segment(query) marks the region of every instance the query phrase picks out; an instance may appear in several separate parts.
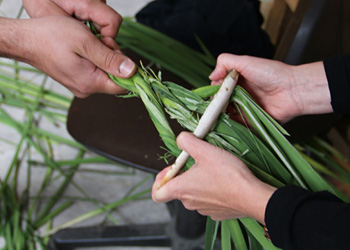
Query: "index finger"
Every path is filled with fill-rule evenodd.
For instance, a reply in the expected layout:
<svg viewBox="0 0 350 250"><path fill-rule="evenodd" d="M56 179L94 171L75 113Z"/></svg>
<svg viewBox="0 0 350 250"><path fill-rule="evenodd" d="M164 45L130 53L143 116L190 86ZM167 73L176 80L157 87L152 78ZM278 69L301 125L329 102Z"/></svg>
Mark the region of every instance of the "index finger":
<svg viewBox="0 0 350 250"><path fill-rule="evenodd" d="M180 149L185 151L190 154L190 155L196 162L201 159L203 159L209 157L209 154L213 154L218 148L211 144L207 142L196 137L196 136L189 132L182 132L178 135L177 140L177 144Z"/></svg>
<svg viewBox="0 0 350 250"><path fill-rule="evenodd" d="M102 36L106 36L114 38L117 36L119 28L122 23L122 19L121 15L114 10L114 9L102 2L98 1L93 1L87 10L88 18L100 27L100 32Z"/></svg>
<svg viewBox="0 0 350 250"><path fill-rule="evenodd" d="M174 199L177 199L176 194L172 189L173 184L176 180L176 178L172 180L171 180L159 189L158 188L159 185L161 181L170 168L170 166L168 167L163 169L156 177L152 187L152 198L155 202L159 203L166 202L170 201Z"/></svg>
<svg viewBox="0 0 350 250"><path fill-rule="evenodd" d="M114 38L117 36L118 30L122 22L122 16L113 9L102 1L98 0L88 1L73 1L51 0L54 2L68 13L68 14L76 16L79 19L94 22L99 29L101 35Z"/></svg>

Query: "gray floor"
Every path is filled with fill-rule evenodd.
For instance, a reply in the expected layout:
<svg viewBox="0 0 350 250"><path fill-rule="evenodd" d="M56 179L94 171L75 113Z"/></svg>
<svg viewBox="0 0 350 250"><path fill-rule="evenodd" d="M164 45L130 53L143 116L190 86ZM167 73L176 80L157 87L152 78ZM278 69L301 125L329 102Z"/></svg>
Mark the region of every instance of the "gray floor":
<svg viewBox="0 0 350 250"><path fill-rule="evenodd" d="M129 173L125 175L116 175L94 174L86 172L81 172L75 177L74 181L87 193L92 197L95 197L104 202L108 202L115 201L122 198L133 186L146 178L146 183L137 189L144 190L151 187L153 181L152 176L140 171L134 171L120 167L105 165L85 165L81 169L88 168L97 169L116 170ZM119 224L137 224L159 222L165 222L169 220L169 215L164 204L156 204L150 199L143 199L145 200L134 201L121 206L113 214ZM0 176L2 177L10 163L15 152L15 145L5 142L4 139L17 143L21 136L12 129L0 123ZM150 0L114 0L107 3L124 16L132 16ZM96 208L95 206L85 202L77 202L74 206L55 219L54 226L59 225L86 212L90 211ZM17 0L3 0L0 6L0 15L7 17L16 17L21 5L21 1ZM68 147L60 145L56 145L54 149L55 158L56 160L73 158L76 152ZM40 126L55 133L62 135L70 139L70 137L66 130L65 126L56 127L49 122L42 119ZM34 184L39 183L45 173L44 168L38 168L32 176L32 187L34 193L39 187ZM57 92L71 95L67 90L53 80L49 80L48 86ZM74 226L93 225L102 221L104 216L98 216ZM12 115L19 118L23 117L23 111L15 109L7 109ZM140 249L169 249L167 248L134 248L116 247L114 248L88 248L91 249L131 249L135 250ZM71 196L79 195L79 193L74 187L70 187L64 195ZM32 76L26 75L30 80L40 82L41 78L31 78ZM52 185L52 193L55 189L55 182ZM25 12L20 18L27 18ZM25 178L25 170L23 173L23 178ZM50 197L50 191L46 194Z"/></svg>

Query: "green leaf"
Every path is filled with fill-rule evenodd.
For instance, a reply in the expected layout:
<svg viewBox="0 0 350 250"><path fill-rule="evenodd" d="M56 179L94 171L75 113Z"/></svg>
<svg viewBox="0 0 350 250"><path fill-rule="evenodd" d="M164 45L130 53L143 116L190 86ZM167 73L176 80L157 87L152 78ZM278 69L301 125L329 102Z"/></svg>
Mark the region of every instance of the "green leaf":
<svg viewBox="0 0 350 250"><path fill-rule="evenodd" d="M205 234L205 250L212 250L214 249L215 241L216 241L219 224L219 222L213 220L209 217L207 217L206 229Z"/></svg>
<svg viewBox="0 0 350 250"><path fill-rule="evenodd" d="M265 238L263 228L254 220L250 218L243 218L238 220L240 220L240 221L244 226L253 236L263 247L264 249L275 250L280 249L276 247L270 241Z"/></svg>
<svg viewBox="0 0 350 250"><path fill-rule="evenodd" d="M226 223L229 229L235 248L235 250L248 250L247 248L247 244L244 237L242 230L237 219L232 219L230 220L222 221Z"/></svg>
<svg viewBox="0 0 350 250"><path fill-rule="evenodd" d="M228 223L228 221L222 221L221 224L221 242L222 250L231 250L231 237L229 228Z"/></svg>

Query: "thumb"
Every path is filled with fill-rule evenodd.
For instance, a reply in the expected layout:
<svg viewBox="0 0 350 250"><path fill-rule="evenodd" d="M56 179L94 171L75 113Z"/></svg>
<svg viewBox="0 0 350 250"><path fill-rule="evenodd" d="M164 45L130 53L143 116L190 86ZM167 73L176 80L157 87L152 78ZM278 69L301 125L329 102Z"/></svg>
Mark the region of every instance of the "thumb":
<svg viewBox="0 0 350 250"><path fill-rule="evenodd" d="M164 177L171 167L172 166L169 166L158 173L152 187L152 199L156 202L160 203L161 202L167 202L171 200L176 199L176 192L173 190L175 186L176 188L177 177L173 179L168 182L163 186L159 189L159 185Z"/></svg>
<svg viewBox="0 0 350 250"><path fill-rule="evenodd" d="M94 36L92 34L92 38L85 42L88 43L80 53L78 52L79 55L87 59L99 68L106 72L118 77L125 78L129 78L134 74L136 70L136 66L134 62L129 58L123 54L122 54L120 50L113 50L104 44Z"/></svg>

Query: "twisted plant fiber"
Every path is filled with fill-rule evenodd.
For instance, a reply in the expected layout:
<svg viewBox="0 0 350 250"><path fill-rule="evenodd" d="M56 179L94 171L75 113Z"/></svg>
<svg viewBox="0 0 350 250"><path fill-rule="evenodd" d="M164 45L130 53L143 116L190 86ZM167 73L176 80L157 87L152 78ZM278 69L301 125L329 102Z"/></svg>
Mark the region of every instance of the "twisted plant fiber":
<svg viewBox="0 0 350 250"><path fill-rule="evenodd" d="M204 87L191 91L171 82L162 82L159 73L158 77L151 69L139 68L136 74L127 80L110 75L111 79L120 86L130 91L129 96L136 96L140 97L149 113L151 119L159 133L161 138L172 155L178 156L181 151L176 144L176 138L169 124L164 111L168 113L171 119L175 119L186 129L193 132L198 123L199 119L210 102L202 99L213 95L218 88L211 86L211 88ZM206 136L205 140L212 144L220 147L234 154L246 163L255 174L265 181L279 187L285 183L294 183L291 176L281 163L259 139L247 128L229 118L227 114L222 114L215 128ZM191 157L186 164L188 169L194 162Z"/></svg>

